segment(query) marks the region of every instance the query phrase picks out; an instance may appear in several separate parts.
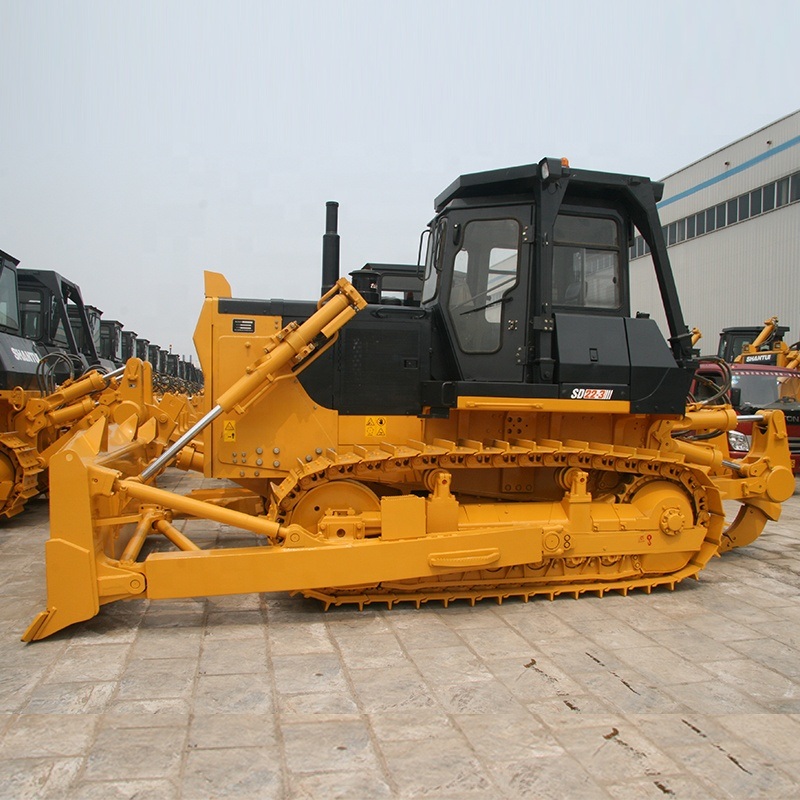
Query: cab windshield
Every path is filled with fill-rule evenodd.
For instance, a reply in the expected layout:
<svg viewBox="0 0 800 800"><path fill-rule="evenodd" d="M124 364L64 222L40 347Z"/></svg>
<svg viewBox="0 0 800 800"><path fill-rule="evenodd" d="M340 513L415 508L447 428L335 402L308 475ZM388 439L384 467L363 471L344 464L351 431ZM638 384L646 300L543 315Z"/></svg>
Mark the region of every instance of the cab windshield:
<svg viewBox="0 0 800 800"><path fill-rule="evenodd" d="M740 407L765 408L773 405L800 402L800 376L796 377L773 373L753 373L737 373L732 376L732 388L739 388L741 392Z"/></svg>

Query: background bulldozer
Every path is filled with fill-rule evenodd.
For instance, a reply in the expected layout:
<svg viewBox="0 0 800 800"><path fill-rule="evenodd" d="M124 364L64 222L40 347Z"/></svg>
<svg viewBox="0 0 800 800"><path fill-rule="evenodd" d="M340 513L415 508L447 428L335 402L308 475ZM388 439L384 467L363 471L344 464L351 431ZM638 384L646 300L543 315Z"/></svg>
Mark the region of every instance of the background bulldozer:
<svg viewBox="0 0 800 800"><path fill-rule="evenodd" d="M764 326L752 340L742 344L740 352L732 359L735 363L774 365L782 368L800 370L800 341L788 345L783 339L783 335L789 328L779 325L778 317L772 317L764 321ZM721 341L726 333L725 329L721 335Z"/></svg>
<svg viewBox="0 0 800 800"><path fill-rule="evenodd" d="M723 329L720 334L718 359L705 359L698 373L698 378L709 378L729 393L729 401L740 415L737 430L728 433L731 453L741 458L749 448L752 424L750 417L756 409L779 409L784 415L794 474L800 474L800 341L788 345L784 339L789 327L780 325L777 317L769 317L762 327L739 327Z"/></svg>
<svg viewBox="0 0 800 800"><path fill-rule="evenodd" d="M752 541L795 489L781 412L757 413L750 452L731 461L724 436L737 425L731 406L686 402L695 367L691 334L684 324L655 207L663 187L642 177L574 170L563 160L544 159L539 164L461 176L435 200L436 216L427 229L427 256L419 270L369 268L352 274L364 297L339 275L335 204L330 204L323 247L323 296L319 303L234 298L225 277L209 272L195 340L206 382L204 417L141 471L153 435L135 420L116 426L101 418L52 459L51 537L47 545L48 607L36 617L22 638L36 640L97 613L101 605L116 600L289 590L321 599L326 605L522 598L670 587L699 572L717 552ZM647 315L629 315L628 245L637 228L650 247L669 327L668 341ZM185 497L157 487L156 478L172 462L227 482ZM192 536L210 520L257 535L259 546L201 549ZM725 522L723 499L741 502L737 519Z"/></svg>

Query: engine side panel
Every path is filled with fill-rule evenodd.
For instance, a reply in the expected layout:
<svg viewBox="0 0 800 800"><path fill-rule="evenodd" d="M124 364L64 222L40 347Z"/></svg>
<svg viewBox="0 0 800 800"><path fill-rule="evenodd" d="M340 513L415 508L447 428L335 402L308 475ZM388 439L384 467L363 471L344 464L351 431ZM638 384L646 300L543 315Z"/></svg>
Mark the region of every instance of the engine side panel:
<svg viewBox="0 0 800 800"><path fill-rule="evenodd" d="M19 386L25 389L33 389L37 388L36 375L36 369L40 356L32 342L23 338L0 332L0 390L9 390Z"/></svg>
<svg viewBox="0 0 800 800"><path fill-rule="evenodd" d="M343 414L418 415L422 410L421 387L430 374L431 327L429 313L417 308L369 306L345 327L333 347L300 374L300 382L313 399L325 407L334 408Z"/></svg>
<svg viewBox="0 0 800 800"><path fill-rule="evenodd" d="M684 414L686 399L694 372L678 366L655 321L648 319L629 318L624 320L626 329L631 368L631 413Z"/></svg>

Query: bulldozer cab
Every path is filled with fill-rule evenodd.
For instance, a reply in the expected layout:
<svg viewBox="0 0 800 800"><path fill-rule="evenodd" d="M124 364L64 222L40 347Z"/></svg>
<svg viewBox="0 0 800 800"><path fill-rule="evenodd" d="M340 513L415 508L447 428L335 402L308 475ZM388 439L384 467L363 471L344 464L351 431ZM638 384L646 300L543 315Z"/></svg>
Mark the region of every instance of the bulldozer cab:
<svg viewBox="0 0 800 800"><path fill-rule="evenodd" d="M431 310L450 342L459 381L525 385L527 396L580 399L592 397L646 402L647 412L659 411L655 389L666 381L676 389L662 406L681 410L690 377L691 341L682 316L660 231L655 204L663 188L645 178L594 172L572 172L564 160L546 159L535 165L461 176L436 199L437 216L431 224L422 305ZM670 348L651 319L629 318L628 246L635 227L652 243L655 266L670 329ZM509 386L503 394L515 394Z"/></svg>
<svg viewBox="0 0 800 800"><path fill-rule="evenodd" d="M369 303L376 303L388 305L419 306L423 286L418 265L367 263L361 269L352 271L350 275L354 286Z"/></svg>
<svg viewBox="0 0 800 800"><path fill-rule="evenodd" d="M100 329L101 345L100 352L102 357L112 362L117 366L123 365L122 342L122 334L123 324L115 320L102 320L100 324Z"/></svg>
<svg viewBox="0 0 800 800"><path fill-rule="evenodd" d="M724 328L720 333L718 351L717 356L731 363L736 357L742 354L748 345L755 341L762 332L763 328L758 326L739 326ZM785 335L789 330L788 326L777 326L770 337L763 342L759 349L763 351L770 351L783 341ZM770 360L770 356L764 356L757 359L747 359L753 360L757 363L774 364L775 360Z"/></svg>
<svg viewBox="0 0 800 800"><path fill-rule="evenodd" d="M123 363L129 359L137 356L136 344L137 338L136 332L123 330L122 333L122 359Z"/></svg>
<svg viewBox="0 0 800 800"><path fill-rule="evenodd" d="M47 352L63 351L69 354L81 372L91 366L102 364L94 342L92 327L78 286L55 272L36 270L18 270L23 333L25 337L35 341Z"/></svg>
<svg viewBox="0 0 800 800"><path fill-rule="evenodd" d="M19 298L17 271L19 260L0 250L0 392L17 387L32 388L36 386L35 376L40 354L33 343L22 337L20 321Z"/></svg>

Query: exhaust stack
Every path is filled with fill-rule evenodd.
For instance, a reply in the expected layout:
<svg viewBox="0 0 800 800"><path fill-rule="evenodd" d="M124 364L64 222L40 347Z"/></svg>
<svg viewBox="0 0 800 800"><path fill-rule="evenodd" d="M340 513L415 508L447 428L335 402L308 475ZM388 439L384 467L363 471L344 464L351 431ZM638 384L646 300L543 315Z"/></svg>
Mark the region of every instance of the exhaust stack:
<svg viewBox="0 0 800 800"><path fill-rule="evenodd" d="M338 202L328 201L326 205L326 231L323 237L322 268L322 295L326 294L334 285L339 278L340 272L340 239L337 231L338 227Z"/></svg>

